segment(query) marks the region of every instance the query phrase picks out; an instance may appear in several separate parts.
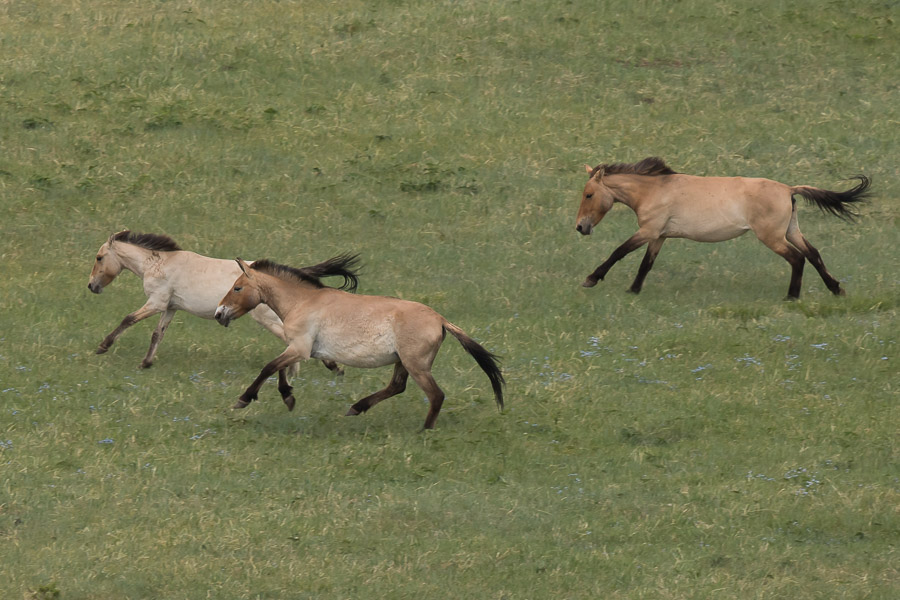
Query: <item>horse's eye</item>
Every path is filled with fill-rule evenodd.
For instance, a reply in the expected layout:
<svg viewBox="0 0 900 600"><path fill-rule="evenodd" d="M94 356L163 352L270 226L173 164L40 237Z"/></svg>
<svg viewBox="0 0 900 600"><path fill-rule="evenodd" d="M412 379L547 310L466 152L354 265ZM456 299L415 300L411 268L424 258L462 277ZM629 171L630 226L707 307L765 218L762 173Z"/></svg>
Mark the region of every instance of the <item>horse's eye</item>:
<svg viewBox="0 0 900 600"><path fill-rule="evenodd" d="M242 288L243 287L235 287L233 291L236 293L237 293L241 292Z"/></svg>
<svg viewBox="0 0 900 600"><path fill-rule="evenodd" d="M586 195L587 200L592 198L594 194L592 193L590 193Z"/></svg>
<svg viewBox="0 0 900 600"><path fill-rule="evenodd" d="M97 262L101 262L103 257L99 256L96 258Z"/></svg>

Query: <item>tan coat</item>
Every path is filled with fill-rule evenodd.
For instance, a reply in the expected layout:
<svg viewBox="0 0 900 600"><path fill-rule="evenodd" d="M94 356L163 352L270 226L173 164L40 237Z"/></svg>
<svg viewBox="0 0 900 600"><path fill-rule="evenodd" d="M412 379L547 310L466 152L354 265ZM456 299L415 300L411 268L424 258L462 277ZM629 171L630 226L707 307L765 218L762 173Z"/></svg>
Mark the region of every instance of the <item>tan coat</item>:
<svg viewBox="0 0 900 600"><path fill-rule="evenodd" d="M238 259L242 273L219 304L215 317L224 326L262 304L268 305L283 321L288 346L282 354L268 364L233 407L243 408L256 398L263 382L275 372L279 372L279 390L288 408L292 410L295 402L290 389L280 374L287 365L310 358L336 361L365 369L395 364L393 377L386 388L362 399L352 406L347 415L360 415L379 402L403 391L410 375L429 398L430 408L423 428L433 428L445 396L433 378L431 368L446 332L450 332L489 376L499 408L503 406L502 388L503 378L494 356L434 310L422 304L390 297L357 295L324 286L315 278L306 277L303 269L294 269L266 261L250 265ZM329 275L328 269L319 269L319 276ZM337 267L346 268L346 264L332 259Z"/></svg>
<svg viewBox="0 0 900 600"><path fill-rule="evenodd" d="M702 177L675 173L659 158L649 158L635 164L600 165L594 168L585 165L590 177L583 190L581 203L576 218L576 231L588 236L616 202L624 204L636 212L639 229L584 281L584 287L592 287L602 280L613 265L627 254L646 244L648 248L630 291L638 293L665 239L684 238L702 242L721 242L753 230L759 240L791 264L792 277L788 295L791 299L799 297L804 261L808 260L816 268L829 290L839 295L844 293L838 281L827 271L819 253L800 232L794 195L800 195L827 211L844 218L850 218L854 215L845 205L865 199L870 181L861 175L859 185L845 192L834 192L809 186L792 186L762 178L726 177Z"/></svg>
<svg viewBox="0 0 900 600"><path fill-rule="evenodd" d="M104 354L128 327L156 314L163 313L152 335L149 349L141 363L142 369L152 365L159 345L176 312L180 310L205 319L213 319L218 302L241 272L233 260L217 259L182 250L169 237L150 234L133 234L127 230L110 236L97 252L88 286L93 293L99 294L124 270L129 270L142 279L143 287L147 300L143 306L125 317L117 328L104 338L97 350L97 354ZM251 318L280 339L285 340L282 322L271 309L263 305L250 312ZM340 371L335 364L333 370Z"/></svg>

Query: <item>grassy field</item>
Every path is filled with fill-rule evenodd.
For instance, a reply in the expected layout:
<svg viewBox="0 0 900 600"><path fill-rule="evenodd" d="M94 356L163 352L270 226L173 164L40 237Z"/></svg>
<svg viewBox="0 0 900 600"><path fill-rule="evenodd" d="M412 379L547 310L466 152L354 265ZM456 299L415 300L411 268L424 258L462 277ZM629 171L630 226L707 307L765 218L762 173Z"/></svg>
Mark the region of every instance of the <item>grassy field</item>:
<svg viewBox="0 0 900 600"><path fill-rule="evenodd" d="M0 255L4 280L0 297L0 597L33 599L256 598L895 598L900 595L898 414L900 49L900 5L893 1L501 1L255 2L40 0L0 3ZM272 382L243 413L228 409L265 363L281 351L280 343L246 318L229 328L178 314L151 370L138 369L156 319L135 326L103 357L93 354L101 339L144 300L139 280L126 272L99 297L86 289L94 253L111 233L123 229L170 234L183 248L218 257L269 258L298 267L351 251L365 262L360 291L426 302L503 358L508 408L496 411L487 378L452 338L434 365L447 399L435 431L419 432L428 406L415 386L358 418L342 418L349 405L388 382L391 369L349 370L341 379L310 361L295 380L296 410L287 414ZM642 253L627 257L593 290L579 284L636 227L633 213L618 206L588 239L573 231L586 163L635 161L659 154L677 171L706 175L744 175L843 190L858 172L873 178L873 198L854 225L802 206L799 223L849 295L833 298L808 266L800 302L785 302L789 266L750 236L715 245L668 241L639 296L626 293Z"/></svg>

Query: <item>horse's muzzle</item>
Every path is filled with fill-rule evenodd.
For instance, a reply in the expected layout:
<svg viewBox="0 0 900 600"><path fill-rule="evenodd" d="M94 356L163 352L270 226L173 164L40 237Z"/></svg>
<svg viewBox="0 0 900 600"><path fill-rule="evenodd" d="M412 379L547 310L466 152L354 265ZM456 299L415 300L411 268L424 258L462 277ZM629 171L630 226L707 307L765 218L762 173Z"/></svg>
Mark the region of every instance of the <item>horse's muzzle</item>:
<svg viewBox="0 0 900 600"><path fill-rule="evenodd" d="M91 292L95 294L99 294L102 292L103 288L99 283L89 282L88 287Z"/></svg>
<svg viewBox="0 0 900 600"><path fill-rule="evenodd" d="M214 317L217 322L225 327L228 327L231 321L231 318L228 309L222 306L218 306L215 312Z"/></svg>
<svg viewBox="0 0 900 600"><path fill-rule="evenodd" d="M583 235L590 235L592 231L593 227L589 219L583 219L576 224L576 231Z"/></svg>

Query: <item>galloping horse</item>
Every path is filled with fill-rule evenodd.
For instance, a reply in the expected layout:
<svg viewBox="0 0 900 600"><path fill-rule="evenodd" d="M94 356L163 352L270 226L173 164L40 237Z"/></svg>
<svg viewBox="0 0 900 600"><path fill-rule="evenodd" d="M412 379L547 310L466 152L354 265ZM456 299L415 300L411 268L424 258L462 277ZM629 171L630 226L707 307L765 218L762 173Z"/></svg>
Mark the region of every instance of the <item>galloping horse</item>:
<svg viewBox="0 0 900 600"><path fill-rule="evenodd" d="M576 231L587 236L617 201L636 212L639 230L616 249L583 283L583 287L592 287L602 280L612 266L626 255L647 243L648 248L629 291L638 293L664 241L668 238L685 238L702 242L717 242L732 239L751 229L760 241L787 261L793 269L787 297L794 299L799 297L805 260L809 260L833 295L845 294L840 284L827 270L819 253L800 232L794 195L799 195L835 216L851 221L856 214L845 205L866 199L870 179L861 175L856 177L861 183L846 192L835 192L808 186L790 186L767 179L736 177L702 177L676 173L661 158L651 157L634 164L602 164L596 167L585 166L589 176L576 219Z"/></svg>
<svg viewBox="0 0 900 600"><path fill-rule="evenodd" d="M491 383L498 407L503 408L502 386L504 379L493 355L442 316L423 304L389 297L356 295L324 286L318 277L334 273L355 279L354 268L356 256L340 256L312 267L296 269L265 260L250 265L238 258L237 263L242 273L219 304L215 314L216 321L225 326L261 304L268 304L283 321L288 347L283 353L265 366L256 379L239 398L232 408L243 408L257 398L259 389L269 376L279 371L278 389L289 410L293 409L295 400L283 375L285 366L310 357L333 360L354 367L371 368L394 364L393 376L387 387L356 402L345 415L350 416L364 413L379 402L403 392L409 375L427 395L430 406L424 425L425 429L433 429L445 396L431 374L432 364L447 332L453 335L487 375Z"/></svg>
<svg viewBox="0 0 900 600"><path fill-rule="evenodd" d="M98 250L88 285L91 292L98 294L126 268L142 278L147 301L142 307L126 316L118 327L105 337L96 351L97 355L105 353L125 330L136 323L158 313L163 313L152 335L149 349L140 366L146 368L152 365L159 345L176 311L181 310L205 319L213 319L218 301L241 271L231 260L211 258L183 250L169 236L145 233L137 233L126 230L111 235ZM281 321L274 312L264 305L250 313L253 319L282 340L286 340ZM326 362L327 367L339 374L343 371L334 363Z"/></svg>

